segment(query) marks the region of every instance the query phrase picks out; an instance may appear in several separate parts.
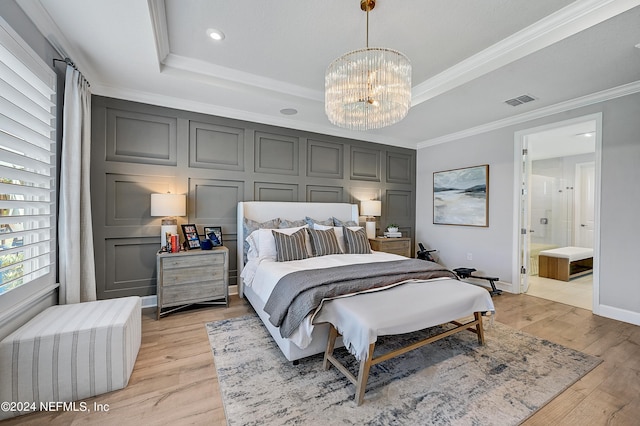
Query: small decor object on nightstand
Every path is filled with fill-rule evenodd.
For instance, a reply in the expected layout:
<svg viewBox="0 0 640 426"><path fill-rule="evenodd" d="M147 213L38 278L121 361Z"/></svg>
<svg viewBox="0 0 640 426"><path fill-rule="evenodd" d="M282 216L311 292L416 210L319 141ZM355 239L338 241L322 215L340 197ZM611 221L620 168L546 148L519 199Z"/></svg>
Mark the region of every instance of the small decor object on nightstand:
<svg viewBox="0 0 640 426"><path fill-rule="evenodd" d="M204 232L206 237L210 240L211 240L213 247L218 247L223 245L222 232L221 227L204 227Z"/></svg>
<svg viewBox="0 0 640 426"><path fill-rule="evenodd" d="M200 241L198 233L195 224L182 224L182 228L185 238L185 245L187 249L191 249L200 248Z"/></svg>
<svg viewBox="0 0 640 426"><path fill-rule="evenodd" d="M388 231L384 232L384 236L388 238L397 238L402 237L402 233L400 231L399 233L399 228L397 224L392 224L388 225L387 230Z"/></svg>

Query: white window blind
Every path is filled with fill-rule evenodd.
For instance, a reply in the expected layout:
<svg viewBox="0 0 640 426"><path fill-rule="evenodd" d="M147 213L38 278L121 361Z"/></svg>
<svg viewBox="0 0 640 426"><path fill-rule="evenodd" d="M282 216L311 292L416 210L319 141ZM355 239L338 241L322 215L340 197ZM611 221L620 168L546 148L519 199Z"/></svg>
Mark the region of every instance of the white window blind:
<svg viewBox="0 0 640 426"><path fill-rule="evenodd" d="M12 299L12 305L55 283L55 73L0 17L0 307L6 309L7 301Z"/></svg>

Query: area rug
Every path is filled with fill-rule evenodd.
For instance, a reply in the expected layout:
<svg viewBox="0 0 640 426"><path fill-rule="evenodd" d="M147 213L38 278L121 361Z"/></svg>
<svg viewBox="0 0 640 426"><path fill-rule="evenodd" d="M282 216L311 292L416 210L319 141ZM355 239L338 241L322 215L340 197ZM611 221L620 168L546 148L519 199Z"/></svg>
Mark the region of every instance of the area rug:
<svg viewBox="0 0 640 426"><path fill-rule="evenodd" d="M459 333L372 367L363 405L357 406L354 400L355 387L334 367L325 372L322 368L322 354L301 360L297 366L286 360L256 314L206 324L222 395L227 422L231 425L514 425L520 423L599 364L600 359L527 334L497 323L485 324L486 346L479 346L475 334L468 332ZM389 336L378 339L377 350L387 351L437 330L429 330L401 336ZM357 372L357 364L344 348L336 351L336 356L349 363L351 371Z"/></svg>

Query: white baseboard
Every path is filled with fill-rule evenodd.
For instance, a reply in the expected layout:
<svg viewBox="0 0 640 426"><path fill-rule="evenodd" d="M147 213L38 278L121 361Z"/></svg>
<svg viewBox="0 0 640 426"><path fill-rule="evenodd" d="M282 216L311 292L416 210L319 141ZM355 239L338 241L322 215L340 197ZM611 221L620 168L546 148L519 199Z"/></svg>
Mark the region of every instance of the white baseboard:
<svg viewBox="0 0 640 426"><path fill-rule="evenodd" d="M640 325L640 313L627 310L606 305L599 305L593 310L594 314L601 316L636 325Z"/></svg>
<svg viewBox="0 0 640 426"><path fill-rule="evenodd" d="M146 308L157 307L157 295L153 295L149 296L145 296L141 297L141 306L143 309Z"/></svg>
<svg viewBox="0 0 640 426"><path fill-rule="evenodd" d="M513 289L513 284L508 282L496 281L495 284L497 289L506 292L511 293L515 293ZM491 289L491 285L488 281L484 280L469 278L465 278L463 281L476 285Z"/></svg>

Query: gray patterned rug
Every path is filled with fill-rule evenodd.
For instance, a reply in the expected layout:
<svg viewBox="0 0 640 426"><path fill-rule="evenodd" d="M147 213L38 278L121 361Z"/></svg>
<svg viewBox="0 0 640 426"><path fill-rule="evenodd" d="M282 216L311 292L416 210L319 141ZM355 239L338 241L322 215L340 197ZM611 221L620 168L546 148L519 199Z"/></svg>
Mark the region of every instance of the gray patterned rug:
<svg viewBox="0 0 640 426"><path fill-rule="evenodd" d="M491 325L485 322L486 346L479 346L474 333L462 332L372 367L363 404L358 407L353 400L355 387L334 367L327 371L322 370L322 354L301 360L297 366L286 360L256 315L246 316L206 324L213 353L228 425L351 425L514 425L520 423L600 363L600 359L512 329L498 323ZM385 351L399 346L398 336L380 338L377 346ZM412 338L424 337L423 331L411 334ZM354 358L341 350L346 361ZM357 365L352 361L350 371L357 371Z"/></svg>

